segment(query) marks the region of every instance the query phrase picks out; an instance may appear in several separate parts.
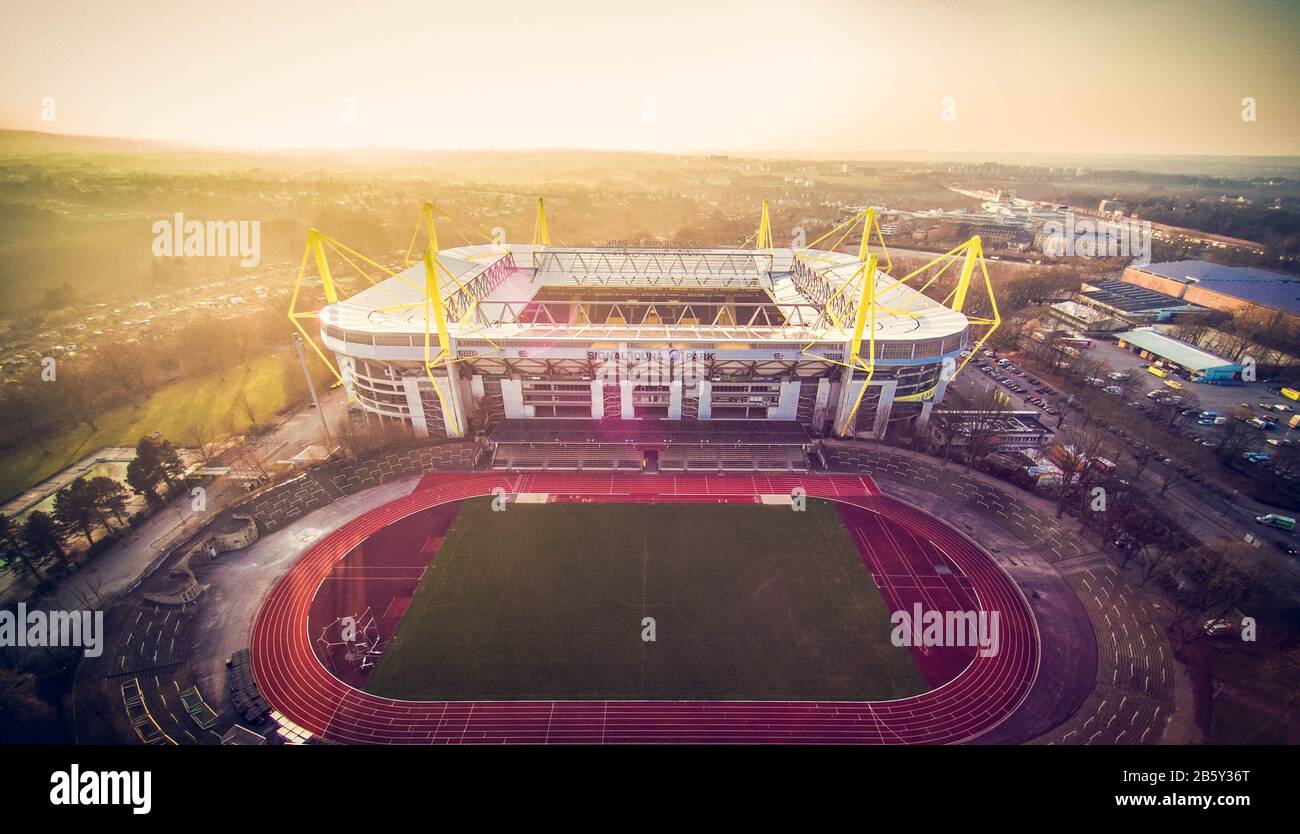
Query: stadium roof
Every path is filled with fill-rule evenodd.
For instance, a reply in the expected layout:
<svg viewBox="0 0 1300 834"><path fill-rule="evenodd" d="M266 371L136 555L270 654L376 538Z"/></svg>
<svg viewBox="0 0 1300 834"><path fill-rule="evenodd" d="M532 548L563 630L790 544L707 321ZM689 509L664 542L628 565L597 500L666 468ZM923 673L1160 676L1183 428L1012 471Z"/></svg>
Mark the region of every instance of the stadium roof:
<svg viewBox="0 0 1300 834"><path fill-rule="evenodd" d="M1185 260L1131 267L1140 271L1203 288L1245 301L1286 311L1300 316L1300 278L1253 267L1230 267L1202 261Z"/></svg>
<svg viewBox="0 0 1300 834"><path fill-rule="evenodd" d="M510 244L459 247L438 252L439 280L445 295L465 286L509 255L515 267L500 285L473 304L469 318L461 322L449 314L452 335L473 338L568 338L603 341L626 339L686 339L843 341L850 331L820 322L821 306L799 289L793 273L795 256L791 249L750 250L722 249L643 250L540 246ZM626 288L631 298L640 289L657 286L677 290L708 289L719 285L760 289L771 299L764 306L781 313L788 322L780 327L748 320L761 311L745 305L732 324L616 324L608 322L535 321L519 315L537 307L532 296L543 286L575 288L586 286ZM424 266L419 264L322 310L322 324L360 333L392 335L424 333ZM968 318L879 270L876 275L876 338L886 340L940 339L965 332ZM850 282L861 263L849 254L808 249L803 256L835 288Z"/></svg>
<svg viewBox="0 0 1300 834"><path fill-rule="evenodd" d="M1185 368L1199 371L1203 371L1213 368L1242 367L1236 363L1201 350L1191 345L1163 334L1151 328L1139 328L1114 334L1117 338Z"/></svg>

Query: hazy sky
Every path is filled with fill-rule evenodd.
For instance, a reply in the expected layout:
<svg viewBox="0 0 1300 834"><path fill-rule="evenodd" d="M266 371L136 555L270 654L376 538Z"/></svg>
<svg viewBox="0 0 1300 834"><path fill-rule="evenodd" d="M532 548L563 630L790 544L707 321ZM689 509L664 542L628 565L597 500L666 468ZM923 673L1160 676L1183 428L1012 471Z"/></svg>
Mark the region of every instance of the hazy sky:
<svg viewBox="0 0 1300 834"><path fill-rule="evenodd" d="M1269 154L1300 154L1300 2L1049 2L810 0L681 0L542 2L491 0L332 3L324 0L41 2L0 2L0 127L179 141L247 148L379 145L437 148L579 147L609 149L858 152L873 151ZM1242 121L1244 97L1254 97L1257 121ZM42 100L55 99L54 121L42 121Z"/></svg>

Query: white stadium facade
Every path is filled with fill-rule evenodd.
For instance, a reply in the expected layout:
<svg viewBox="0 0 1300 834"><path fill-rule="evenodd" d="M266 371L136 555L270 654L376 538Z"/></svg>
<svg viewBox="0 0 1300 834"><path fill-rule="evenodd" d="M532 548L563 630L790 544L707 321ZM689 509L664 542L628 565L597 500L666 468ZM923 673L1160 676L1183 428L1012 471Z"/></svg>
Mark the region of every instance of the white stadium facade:
<svg viewBox="0 0 1300 834"><path fill-rule="evenodd" d="M323 350L333 355L348 396L369 418L407 422L419 436L467 436L504 425L541 429L610 423L663 432L705 425L743 434L774 429L869 438L927 419L971 338L972 320L876 268L876 254L858 256L813 248L610 248L488 243L429 251L422 261L318 312ZM433 264L437 293L426 292L427 264ZM874 287L860 279L870 266ZM760 226L760 243L772 241Z"/></svg>

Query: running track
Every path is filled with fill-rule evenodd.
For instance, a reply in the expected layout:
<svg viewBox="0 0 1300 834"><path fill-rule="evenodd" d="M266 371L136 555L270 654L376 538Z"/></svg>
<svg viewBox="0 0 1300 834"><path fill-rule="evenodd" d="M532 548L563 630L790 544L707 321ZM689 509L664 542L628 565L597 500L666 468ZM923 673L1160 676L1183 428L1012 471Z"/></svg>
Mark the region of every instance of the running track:
<svg viewBox="0 0 1300 834"><path fill-rule="evenodd" d="M252 639L253 673L264 697L289 719L320 737L343 743L396 744L471 743L954 743L971 740L1007 719L1025 699L1038 672L1039 650L1037 625L1020 590L991 558L956 530L899 500L880 495L868 478L856 476L676 476L506 475L491 473L442 473L425 477L414 492L348 522L311 547L274 587L257 618ZM419 702L383 699L352 688L328 673L313 651L307 623L312 598L337 561L383 526L430 507L503 490L507 494L548 493L552 500L634 500L754 501L760 494L788 494L798 486L808 494L871 511L904 526L935 545L962 572L981 608L1002 612L1001 652L992 657L976 657L948 683L923 695L886 702L749 702L623 701Z"/></svg>

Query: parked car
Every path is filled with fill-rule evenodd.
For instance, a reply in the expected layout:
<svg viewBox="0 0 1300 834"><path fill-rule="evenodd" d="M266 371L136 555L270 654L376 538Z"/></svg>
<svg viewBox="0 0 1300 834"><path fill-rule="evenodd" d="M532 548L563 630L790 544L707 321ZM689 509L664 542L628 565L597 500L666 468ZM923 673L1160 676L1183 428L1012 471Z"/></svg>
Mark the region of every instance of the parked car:
<svg viewBox="0 0 1300 834"><path fill-rule="evenodd" d="M1205 634L1212 638L1219 638L1229 636L1236 632L1236 624L1225 618L1207 620L1203 625L1202 629Z"/></svg>

